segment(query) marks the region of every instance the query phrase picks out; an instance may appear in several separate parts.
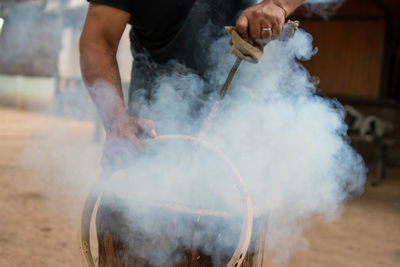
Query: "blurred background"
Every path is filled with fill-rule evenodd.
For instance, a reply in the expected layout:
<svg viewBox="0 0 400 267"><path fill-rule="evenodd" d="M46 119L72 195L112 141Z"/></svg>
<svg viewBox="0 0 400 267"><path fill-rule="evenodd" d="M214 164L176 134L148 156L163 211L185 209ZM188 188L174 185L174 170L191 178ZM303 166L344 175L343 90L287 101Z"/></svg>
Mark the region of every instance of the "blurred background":
<svg viewBox="0 0 400 267"><path fill-rule="evenodd" d="M302 27L314 36L314 45L318 47L318 53L309 61L303 63L311 74L319 79L319 94L336 98L345 106L346 118L349 128L349 134L353 141L353 145L363 156L367 162L378 164L377 176L380 180L384 175L384 164L400 166L400 156L399 129L400 123L399 110L400 92L400 2L395 0L348 0L332 15L324 17L317 16L302 8L292 15L302 21Z"/></svg>
<svg viewBox="0 0 400 267"><path fill-rule="evenodd" d="M79 259L75 243L75 215L63 217L53 214L54 209L60 212L60 206L75 203L78 211L81 198L75 199L61 187L58 192L57 208L44 203L48 197L44 191L50 182L51 170L41 169L40 182L31 182L30 178L32 169L21 167L20 160L27 144L41 138L35 129L40 125L46 127L50 125L86 142L93 142L93 151L84 155L88 157L96 155L90 164L97 165L101 149L102 128L80 76L78 42L87 9L87 2L82 0L0 0L0 197L0 211L10 216L0 219L0 266L78 266ZM335 11L328 10L323 14L314 14L310 8L302 7L290 16L300 21L303 29L312 34L318 53L309 61L303 63L318 84L318 94L338 99L344 107L350 143L363 157L369 168L366 193L347 208L339 222L329 226L321 225L306 234L310 240L310 253L300 252L294 256L290 264L294 266L399 266L400 262L400 48L400 2L396 0L348 0ZM125 91L129 82L132 59L130 52L127 27L120 45L118 60ZM59 249L57 256L50 259L47 254L55 248ZM354 235L347 235L346 229L351 229ZM42 143L37 149L45 149L46 144ZM348 264L351 257L354 264Z"/></svg>
<svg viewBox="0 0 400 267"><path fill-rule="evenodd" d="M0 44L1 49L0 62L0 79L1 104L19 108L40 109L47 108L57 97L63 103L57 103L60 109L66 108L70 105L75 105L75 110L84 111L80 109L88 105L80 73L78 44L88 5L87 1L79 0L19 0L15 1L7 0L2 0L0 10L1 18L0 23L1 27ZM130 66L132 59L130 52L128 36L129 29L127 29L120 44L119 59L121 74L124 83L128 83L130 78ZM68 97L72 94L82 94L82 103L68 103ZM85 114L74 114L78 116L85 118Z"/></svg>

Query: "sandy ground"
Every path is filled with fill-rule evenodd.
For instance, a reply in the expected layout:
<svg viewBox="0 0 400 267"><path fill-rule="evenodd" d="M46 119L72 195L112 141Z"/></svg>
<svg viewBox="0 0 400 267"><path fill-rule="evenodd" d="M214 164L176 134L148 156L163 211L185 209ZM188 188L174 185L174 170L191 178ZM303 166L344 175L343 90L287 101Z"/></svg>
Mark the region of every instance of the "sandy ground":
<svg viewBox="0 0 400 267"><path fill-rule="evenodd" d="M81 266L77 246L77 225L82 201L98 173L98 163L101 147L91 142L94 125L90 122L69 120L6 108L0 108L0 266ZM366 190L362 197L356 199L345 205L343 213L337 221L331 223L317 222L304 231L304 235L308 242L308 249L295 253L287 266L400 266L400 168L388 168L387 177L377 188L367 185ZM75 167L86 165L85 169Z"/></svg>

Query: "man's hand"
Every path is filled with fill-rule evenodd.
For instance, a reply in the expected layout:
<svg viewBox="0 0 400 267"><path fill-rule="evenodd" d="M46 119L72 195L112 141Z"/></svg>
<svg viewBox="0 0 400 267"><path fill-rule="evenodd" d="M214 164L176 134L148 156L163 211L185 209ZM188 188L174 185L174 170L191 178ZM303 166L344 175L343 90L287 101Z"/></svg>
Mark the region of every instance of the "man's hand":
<svg viewBox="0 0 400 267"><path fill-rule="evenodd" d="M246 42L252 40L264 45L271 39L276 39L281 33L286 17L295 9L305 1L303 0L265 0L244 10L236 22L236 30Z"/></svg>
<svg viewBox="0 0 400 267"><path fill-rule="evenodd" d="M247 41L252 40L256 41L267 40L279 36L281 32L285 19L286 15L286 11L279 5L275 3L275 1L268 0L259 3L248 8L242 12L236 23L236 28L239 34Z"/></svg>
<svg viewBox="0 0 400 267"><path fill-rule="evenodd" d="M116 56L118 45L122 34L130 18L130 14L122 10L95 2L91 2L88 11L85 23L80 40L81 64L82 75L91 96L102 118L104 126L106 130L106 138L103 151L102 162L103 167L119 168L129 163L136 153L141 150L141 144L138 138L145 134L151 137L155 137L154 123L148 120L135 118L129 115L124 103L121 83Z"/></svg>
<svg viewBox="0 0 400 267"><path fill-rule="evenodd" d="M110 167L115 168L119 168L125 166L130 163L137 153L141 151L142 147L139 138L145 135L152 137L156 137L156 133L154 127L154 122L146 119L136 118L127 115L120 118L113 124L111 128L107 129L101 164L106 168Z"/></svg>

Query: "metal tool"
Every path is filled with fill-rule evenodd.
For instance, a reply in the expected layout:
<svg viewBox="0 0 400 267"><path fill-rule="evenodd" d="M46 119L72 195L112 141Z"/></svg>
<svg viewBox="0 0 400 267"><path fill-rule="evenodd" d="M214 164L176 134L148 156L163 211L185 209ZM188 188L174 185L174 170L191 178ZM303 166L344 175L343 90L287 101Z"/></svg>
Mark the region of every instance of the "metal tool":
<svg viewBox="0 0 400 267"><path fill-rule="evenodd" d="M243 60L239 58L236 58L235 62L230 71L220 91L217 99L209 114L207 119L199 135L199 139L203 139L208 131L217 112L220 104L226 93L235 75L238 68L239 68L240 64Z"/></svg>
<svg viewBox="0 0 400 267"><path fill-rule="evenodd" d="M220 104L222 100L226 94L228 89L229 88L234 77L240 65L243 60L241 58L237 57L234 64L231 69L220 91L217 99L209 114L205 123L199 135L199 139L203 139L207 133L213 121L218 110ZM299 25L299 21L289 21L283 26L282 32L279 38L280 41L286 41L294 36L294 35L298 29ZM258 62L258 58L253 60L250 60L250 62Z"/></svg>

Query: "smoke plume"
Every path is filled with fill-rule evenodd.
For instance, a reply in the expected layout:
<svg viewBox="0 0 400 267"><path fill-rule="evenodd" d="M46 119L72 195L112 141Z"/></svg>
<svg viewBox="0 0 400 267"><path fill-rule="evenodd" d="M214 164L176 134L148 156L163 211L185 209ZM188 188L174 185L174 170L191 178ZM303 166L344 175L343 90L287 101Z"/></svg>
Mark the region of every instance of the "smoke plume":
<svg viewBox="0 0 400 267"><path fill-rule="evenodd" d="M178 141L158 147L151 147L136 159L129 168L124 168L111 177L108 187L108 194L115 194L127 201L122 204L128 226L148 236L147 244L141 255L157 266L169 266L185 257L172 246L161 246L159 240L178 238L183 246L190 247L193 239L193 228L197 228L198 240L212 240L213 246L199 245L206 254L221 251L213 260L217 264L226 260L222 254L232 255L240 234L242 210L241 196L231 168L218 156L218 152L231 161L242 177L254 207L255 220L263 222L252 233L254 239L261 239L267 249L259 253L272 254L275 261L286 262L295 250L303 247L302 228L310 223L315 216L332 220L337 217L344 202L363 191L366 170L361 158L350 146L346 137L343 108L336 100L317 96L315 82L298 60L308 60L317 52L312 43L312 35L299 29L294 38L286 42L272 41L265 47L264 56L258 65L243 62L205 140L216 150L210 150L190 142ZM154 90L154 98L150 102L140 90L135 95L135 101L140 108L142 117L154 120L159 134L183 134L195 136L199 131L210 108L235 59L229 52L228 36L213 43L211 53L203 57L213 66L204 79L187 71L176 62L169 64L178 71L170 75L158 77ZM67 159L75 158L80 151L85 151L83 142L67 136L65 142L70 148L72 143L78 144L79 149L63 149L63 157L58 159L55 168L62 174L70 174L71 165ZM85 161L73 166L76 172L83 171L87 177L97 176L98 172L84 166ZM37 162L38 158L28 149L24 156L24 162ZM208 215L200 219L195 210L207 210L219 216ZM343 1L310 1L305 4L338 4ZM68 181L75 184L74 190L79 191L80 178ZM203 92L211 89L215 92L204 97ZM103 88L112 86L100 81ZM104 102L111 101L114 97L107 97ZM166 205L180 209L165 209ZM82 197L86 194L86 190L81 189ZM193 107L199 111L193 116ZM135 242L128 238L125 242Z"/></svg>
<svg viewBox="0 0 400 267"><path fill-rule="evenodd" d="M365 168L361 157L354 152L347 141L342 107L337 101L315 95L316 86L307 72L297 60L308 60L317 51L312 47L312 36L301 30L288 42L272 41L265 49L265 54L258 66L247 63L242 65L209 133L205 139L225 154L234 164L242 176L252 199L256 218L269 217L262 231L256 228L253 237L260 238L265 234L265 244L278 262L286 261L292 252L302 244L301 229L315 216L322 216L329 220L336 218L343 202L353 195L361 193L365 178ZM142 203L150 203L159 200L187 205L201 206L206 209L226 210L230 207L241 207L237 192L232 186L234 182L225 177L218 160L213 160L210 154L201 155L192 147L179 146L168 150L167 155L153 157L138 165L143 166L140 173L135 169L124 171L125 181L131 181L129 186L123 182L116 187L114 192L128 191L132 196L140 196ZM209 72L207 82L193 74L177 74L158 78L156 98L147 105L143 114L155 121L159 131L176 134L201 128L203 120L191 118L190 108L197 105L199 94L207 84L219 89L233 62L234 58L228 54L227 39L223 38L213 45L213 52L209 60L214 63L215 68ZM152 234L163 228L163 223L155 225L143 216L140 225L151 225ZM229 225L229 229L241 229L236 225ZM143 98L141 102L143 106L148 102ZM133 220L138 225L138 219L135 215ZM213 102L211 97L204 102ZM235 241L233 237L226 245ZM215 229L215 225L205 229ZM151 183L154 178L157 182Z"/></svg>

